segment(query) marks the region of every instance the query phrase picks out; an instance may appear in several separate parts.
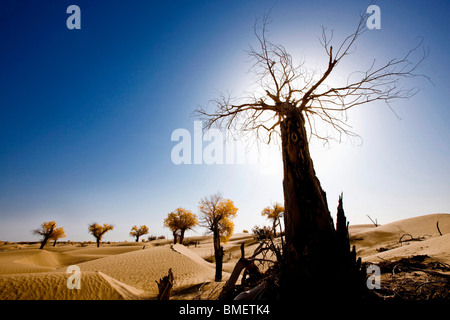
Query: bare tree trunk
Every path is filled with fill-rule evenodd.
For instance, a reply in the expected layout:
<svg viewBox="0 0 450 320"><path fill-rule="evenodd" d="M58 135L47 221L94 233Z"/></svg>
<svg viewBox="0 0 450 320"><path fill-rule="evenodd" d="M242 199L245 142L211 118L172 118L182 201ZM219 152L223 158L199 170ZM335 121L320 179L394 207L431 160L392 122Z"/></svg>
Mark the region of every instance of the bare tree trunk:
<svg viewBox="0 0 450 320"><path fill-rule="evenodd" d="M173 231L173 236L174 240L173 244L176 244L177 242L177 235L176 231Z"/></svg>
<svg viewBox="0 0 450 320"><path fill-rule="evenodd" d="M100 245L100 238L97 238L97 242L96 240L97 244L97 247L101 246Z"/></svg>
<svg viewBox="0 0 450 320"><path fill-rule="evenodd" d="M43 249L46 244L48 240L48 239L46 236L42 241L39 249Z"/></svg>
<svg viewBox="0 0 450 320"><path fill-rule="evenodd" d="M218 282L222 281L222 275L223 261L224 251L222 246L219 246L221 247L217 250L215 250L215 260L216 268L215 277L215 281Z"/></svg>
<svg viewBox="0 0 450 320"><path fill-rule="evenodd" d="M315 173L312 160L309 152L308 139L305 128L305 120L302 114L294 110L281 124L282 152L283 156L284 176L283 184L285 201L285 260L282 279L283 293L289 296L293 292L309 299L323 298L327 295L334 296L337 291L342 291L346 280L340 279L342 275L352 273L355 265L354 261L355 255L350 255L347 227L341 199L338 214L338 226L339 232L336 231L328 208L326 196Z"/></svg>
<svg viewBox="0 0 450 320"><path fill-rule="evenodd" d="M216 221L214 225L213 238L214 253L215 259L216 270L215 275L215 281L219 283L222 279L223 256L224 254L223 248L220 244L220 237L218 229L218 221Z"/></svg>
<svg viewBox="0 0 450 320"><path fill-rule="evenodd" d="M315 173L312 160L309 152L308 139L305 128L305 121L301 112L294 112L281 123L282 152L283 156L284 176L283 184L285 201L285 222L286 256L289 262L297 262L305 260L314 265L316 257L325 249L323 245L328 244L334 234L334 228L327 204L326 196Z"/></svg>
<svg viewBox="0 0 450 320"><path fill-rule="evenodd" d="M180 239L179 243L182 244L183 244L184 238L185 230L181 229L180 234Z"/></svg>

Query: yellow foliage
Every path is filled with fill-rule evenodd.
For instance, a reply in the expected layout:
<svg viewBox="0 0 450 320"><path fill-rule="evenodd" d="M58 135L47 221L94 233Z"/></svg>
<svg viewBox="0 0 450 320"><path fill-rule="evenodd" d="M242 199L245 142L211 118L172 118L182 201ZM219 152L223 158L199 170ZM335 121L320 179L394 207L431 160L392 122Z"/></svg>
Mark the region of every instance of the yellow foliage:
<svg viewBox="0 0 450 320"><path fill-rule="evenodd" d="M234 229L234 223L228 218L223 218L219 223L219 230L220 240L225 243L227 243L231 237L233 233Z"/></svg>
<svg viewBox="0 0 450 320"><path fill-rule="evenodd" d="M36 234L41 235L45 237L49 237L52 235L53 231L56 227L56 223L55 221L52 221L48 222L44 222L42 223L40 228L33 231Z"/></svg>
<svg viewBox="0 0 450 320"><path fill-rule="evenodd" d="M262 216L267 216L267 218L272 220L275 221L281 218L282 214L283 214L285 209L284 206L279 203L276 203L271 206L269 206L263 209L261 213Z"/></svg>
<svg viewBox="0 0 450 320"><path fill-rule="evenodd" d="M132 236L139 237L143 235L148 234L149 230L147 226L145 225L139 226L139 227L135 225L136 226L133 226L129 234Z"/></svg>
<svg viewBox="0 0 450 320"><path fill-rule="evenodd" d="M189 210L180 207L174 211L168 214L168 217L164 221L164 226L169 228L172 231L184 230L191 229L198 224L197 216Z"/></svg>
<svg viewBox="0 0 450 320"><path fill-rule="evenodd" d="M229 199L223 199L219 193L202 199L199 204L199 209L203 216L202 222L206 228L208 228L209 232L220 237L220 241L227 242L233 234L234 228L234 223L231 221L237 214L238 209L234 206L234 202Z"/></svg>
<svg viewBox="0 0 450 320"><path fill-rule="evenodd" d="M60 227L54 229L50 237L50 239L55 240L57 240L61 238L65 238L66 236L64 228Z"/></svg>
<svg viewBox="0 0 450 320"><path fill-rule="evenodd" d="M113 226L108 224L103 224L103 226L100 225L96 223L92 223L94 224L89 225L89 232L96 238L100 240L105 233L111 230L113 230Z"/></svg>

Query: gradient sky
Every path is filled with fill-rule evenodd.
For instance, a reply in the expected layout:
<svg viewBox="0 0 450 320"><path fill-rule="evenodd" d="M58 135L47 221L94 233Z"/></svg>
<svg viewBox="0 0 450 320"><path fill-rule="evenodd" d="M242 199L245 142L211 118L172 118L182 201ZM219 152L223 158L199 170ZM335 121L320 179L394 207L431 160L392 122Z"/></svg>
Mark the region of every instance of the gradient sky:
<svg viewBox="0 0 450 320"><path fill-rule="evenodd" d="M322 26L335 30L336 42L351 33L356 26L359 15L370 4L363 1L265 1L170 1L124 0L92 1L2 0L0 11L0 241L39 240L31 232L43 222L53 220L66 229L67 241L95 240L88 234L87 225L93 222L115 224L115 229L104 236L105 241L134 241L128 234L132 226L146 224L154 235L171 235L162 222L168 213L181 206L196 212L200 198L220 191L239 208L235 231L250 230L254 225L270 224L259 214L264 207L276 201L283 201L282 180L277 146L271 148L272 163L269 168L259 165L174 165L171 160L171 150L177 143L170 140L172 132L179 127L193 132L194 120L190 115L197 105L206 105L220 91L229 90L238 96L249 87L247 48L255 41L252 30L256 18L271 9L270 41L285 45L296 61L303 58L309 68L326 68L326 56L318 40ZM317 174L327 195L330 211L334 218L339 194L344 191L344 208L350 224L370 223L367 214L382 224L405 218L432 213L450 212L449 117L449 20L450 5L448 1L384 1L376 2L381 9L381 30L368 30L358 41L356 51L339 67L342 74L367 68L375 57L380 63L403 55L423 38L429 55L420 71L430 77L432 83L422 78L408 79L404 86L420 87L421 91L411 99L398 101L391 105L401 120L383 103L374 103L350 111L348 122L363 139L362 146L345 142L324 147L320 142L312 140L311 151ZM81 30L68 30L66 8L73 3L81 7ZM198 228L191 235L203 235L204 229Z"/></svg>

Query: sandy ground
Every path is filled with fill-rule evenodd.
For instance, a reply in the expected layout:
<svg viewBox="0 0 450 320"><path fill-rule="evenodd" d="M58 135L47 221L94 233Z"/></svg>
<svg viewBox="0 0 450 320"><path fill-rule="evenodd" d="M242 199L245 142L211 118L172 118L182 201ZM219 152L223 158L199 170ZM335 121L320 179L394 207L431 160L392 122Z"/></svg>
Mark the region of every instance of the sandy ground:
<svg viewBox="0 0 450 320"><path fill-rule="evenodd" d="M55 247L47 246L43 250L39 250L39 245L0 244L0 300L11 299L35 300L40 299L89 300L155 299L158 293L156 281L166 275L171 267L175 278L173 299L191 299L198 297L207 298L218 292L229 276L240 256L240 245L245 242L245 255L250 256L258 245L251 234L237 234L224 246L225 252L222 283L214 283L215 268L212 259L213 253L211 237L198 237L189 246L173 245L157 241L144 244L140 243L119 243L105 244L98 248L93 244L82 247L80 244L60 244ZM432 259L450 264L450 214L432 214L398 221L376 227L372 225L357 225L349 227L351 241L356 247L358 256L367 262L377 262L417 255L427 255ZM66 282L72 274L66 272L69 265L79 266L81 273L81 289L69 289ZM436 225L437 220L443 236L439 235Z"/></svg>
<svg viewBox="0 0 450 320"><path fill-rule="evenodd" d="M379 262L384 259L390 259L426 254L431 257L446 263L450 263L450 214L431 214L429 215L421 216L402 220L377 227L373 225L349 227L351 243L356 246L358 256L362 257L363 261ZM439 228L443 236L440 237L436 224L439 220Z"/></svg>

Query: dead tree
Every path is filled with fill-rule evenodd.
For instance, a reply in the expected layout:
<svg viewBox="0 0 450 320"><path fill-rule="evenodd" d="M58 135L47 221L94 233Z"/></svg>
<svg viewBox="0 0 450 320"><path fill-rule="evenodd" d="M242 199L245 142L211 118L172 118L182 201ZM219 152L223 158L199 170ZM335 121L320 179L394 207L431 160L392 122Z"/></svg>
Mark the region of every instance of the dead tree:
<svg viewBox="0 0 450 320"><path fill-rule="evenodd" d="M416 71L425 57L425 53L414 62L413 57L421 46L421 42L402 58L390 60L380 65L374 59L365 71L349 73L347 81L342 83L332 83L330 77L338 68L342 60L353 51L356 41L366 30L367 13L360 17L355 31L336 46L332 46L330 35L323 28L321 42L328 60L323 73L305 68L303 62L295 66L292 57L283 46L272 43L267 38L268 15L254 25L254 32L257 42L257 48L251 47L249 53L254 63L252 68L258 88L242 98L233 98L228 94L221 94L213 103L213 110L199 106L193 114L204 121L204 130L215 126L243 133L250 132L262 141L270 143L274 137L280 137L284 177L283 183L285 212L284 216L285 232L283 282L282 290L289 297L289 291L317 298L342 288L332 285L327 275L336 271L351 275L356 265L349 265L347 256L354 253L336 250L338 233L334 225L328 208L326 195L315 172L309 149L309 142L313 137L327 143L334 137L320 131L315 122L323 122L337 134L336 138L340 141L343 136L358 137L349 128L346 122L348 109L377 101L384 101L390 108L390 102L400 98L410 98L416 93L416 89L406 90L400 87L400 79L417 76ZM339 278L339 274L334 274L333 279ZM338 251L344 256L336 256Z"/></svg>
<svg viewBox="0 0 450 320"><path fill-rule="evenodd" d="M416 238L414 238L411 234L405 233L399 239L399 243L402 244L404 242L416 241L420 241L424 240L425 236L420 236Z"/></svg>
<svg viewBox="0 0 450 320"><path fill-rule="evenodd" d="M367 216L370 220L375 226L376 227L378 227L377 219L375 219L375 222L368 214Z"/></svg>
<svg viewBox="0 0 450 320"><path fill-rule="evenodd" d="M241 257L236 264L233 270L231 275L225 284L219 296L219 300L229 300L233 298L233 294L235 290L237 281L240 275L244 271L249 271L250 275L254 279L260 280L262 277L262 275L258 268L255 264L255 261L260 260L255 257L268 248L263 248L266 241L262 241L250 258L245 258L244 243L241 244ZM261 293L261 287L258 288L258 293ZM248 294L246 298L249 298ZM252 295L249 296L253 297Z"/></svg>
<svg viewBox="0 0 450 320"><path fill-rule="evenodd" d="M158 288L159 294L158 292L157 300L169 300L174 282L174 277L172 271L172 269L170 268L167 276L165 276L158 281L156 281Z"/></svg>
<svg viewBox="0 0 450 320"><path fill-rule="evenodd" d="M439 221L437 221L436 224L436 226L440 236L442 236L442 234L439 227Z"/></svg>

